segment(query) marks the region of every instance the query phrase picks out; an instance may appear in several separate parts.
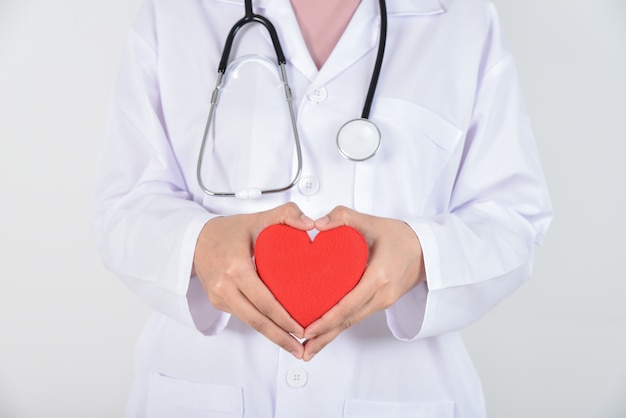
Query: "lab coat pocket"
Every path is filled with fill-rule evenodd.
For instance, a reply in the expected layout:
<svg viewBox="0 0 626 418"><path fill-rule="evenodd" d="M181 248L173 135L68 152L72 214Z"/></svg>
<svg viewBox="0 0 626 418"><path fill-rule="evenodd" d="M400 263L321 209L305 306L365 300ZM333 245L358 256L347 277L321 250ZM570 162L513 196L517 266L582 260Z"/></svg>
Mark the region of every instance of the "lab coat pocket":
<svg viewBox="0 0 626 418"><path fill-rule="evenodd" d="M177 379L159 374L153 374L150 379L150 385L148 397L147 412L147 418L178 418L182 417L189 418L234 418L243 416L243 396L241 388L233 386L197 383Z"/></svg>
<svg viewBox="0 0 626 418"><path fill-rule="evenodd" d="M389 417L398 418L453 418L454 414L454 401L432 401L410 402L389 402L377 401L349 400L344 407L344 418L385 418Z"/></svg>
<svg viewBox="0 0 626 418"><path fill-rule="evenodd" d="M430 196L444 169L458 149L464 132L435 112L416 104L403 100L387 98L378 98L371 117L377 124L382 134L382 143L378 154L369 160L356 164L355 208L363 212L386 216L408 218L423 215L425 202Z"/></svg>

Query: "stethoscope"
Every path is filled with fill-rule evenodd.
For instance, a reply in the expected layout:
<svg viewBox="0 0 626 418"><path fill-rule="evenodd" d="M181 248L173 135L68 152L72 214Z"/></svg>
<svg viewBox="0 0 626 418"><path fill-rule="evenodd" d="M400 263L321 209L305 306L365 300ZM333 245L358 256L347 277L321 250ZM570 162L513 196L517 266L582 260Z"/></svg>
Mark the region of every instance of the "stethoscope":
<svg viewBox="0 0 626 418"><path fill-rule="evenodd" d="M218 73L216 85L211 97L211 104L198 159L197 170L197 179L200 187L207 195L219 197L234 197L242 199L257 198L265 194L276 193L286 191L298 183L302 173L302 152L292 103L293 99L285 69L286 61L275 27L266 17L254 13L252 7L252 0L245 0L245 15L233 25L227 37L218 68ZM290 183L280 187L264 189L250 188L238 191L223 191L217 192L209 189L205 184L202 178L202 166L211 125L214 118L215 109L218 103L224 75L226 71L234 39L239 30L247 23L257 22L266 28L273 44L288 105L296 149L297 163L296 173ZM369 120L369 116L381 69L384 54L387 28L387 17L385 0L379 0L380 18L380 34L377 55L361 117L347 122L339 129L336 139L337 148L342 156L352 161L364 161L374 156L380 148L381 142L381 133L375 124Z"/></svg>

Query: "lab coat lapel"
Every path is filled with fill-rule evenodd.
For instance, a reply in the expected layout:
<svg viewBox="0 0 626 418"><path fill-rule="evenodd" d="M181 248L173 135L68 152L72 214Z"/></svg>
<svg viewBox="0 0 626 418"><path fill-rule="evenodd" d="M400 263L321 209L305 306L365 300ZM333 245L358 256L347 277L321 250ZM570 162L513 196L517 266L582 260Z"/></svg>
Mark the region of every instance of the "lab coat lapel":
<svg viewBox="0 0 626 418"><path fill-rule="evenodd" d="M445 11L443 4L443 0L387 0L387 11L389 16L398 15L424 15L437 14Z"/></svg>
<svg viewBox="0 0 626 418"><path fill-rule="evenodd" d="M289 64L296 68L314 84L322 84L328 81L343 71L364 55L377 46L380 27L379 23L378 2L374 0L363 0L332 53L322 68L318 71L309 53L300 31L297 21L289 0L262 0L266 8L263 12L277 25L281 40L282 46ZM261 3L255 7L259 8Z"/></svg>
<svg viewBox="0 0 626 418"><path fill-rule="evenodd" d="M324 65L317 74L315 81L317 83L322 84L333 78L352 65L370 51L377 48L380 30L380 22L378 10L378 2L375 0L363 0L355 12L353 17L344 32L342 36Z"/></svg>
<svg viewBox="0 0 626 418"><path fill-rule="evenodd" d="M294 13L289 0L253 0L254 12L264 15L273 22L277 29L283 50L290 65L294 66L314 84L323 84L335 77L377 46L380 32L380 25L379 6L377 0L363 0L359 6L341 38L323 67L318 71L309 53L302 36ZM387 0L387 11L389 17L396 15L425 15L441 13L444 9L440 0ZM243 7L243 0L219 0L234 3L240 3Z"/></svg>
<svg viewBox="0 0 626 418"><path fill-rule="evenodd" d="M341 38L323 67L318 71L308 51L303 39L294 13L289 0L262 0L258 3L267 6L267 14L276 14L276 21L280 23L283 40L283 47L290 65L294 66L314 84L321 85L327 82L348 68L372 50L377 48L380 34L380 21L379 4L377 0L363 0L359 6ZM427 15L440 13L446 11L439 0L387 0L387 12L389 17L407 15Z"/></svg>
<svg viewBox="0 0 626 418"><path fill-rule="evenodd" d="M280 43L288 63L288 65L293 66L308 78L312 79L316 76L317 70L304 42L293 10L289 0L253 0L253 9L254 13L264 16L271 21L277 31ZM239 5L241 8L241 16L244 16L244 0L215 0L215 1ZM265 30L261 31L264 43L270 41L269 36Z"/></svg>
<svg viewBox="0 0 626 418"><path fill-rule="evenodd" d="M316 75L315 84L323 84L349 67L373 49L378 48L380 33L380 15L379 2L375 0L362 0L347 28L325 64ZM440 13L445 11L440 0L386 0L388 17L404 15L427 15ZM307 54L308 61L313 62Z"/></svg>
<svg viewBox="0 0 626 418"><path fill-rule="evenodd" d="M317 69L309 53L303 38L294 12L289 0L262 0L266 7L264 13L275 25L280 38L282 47L289 65L294 66L311 81L316 75Z"/></svg>

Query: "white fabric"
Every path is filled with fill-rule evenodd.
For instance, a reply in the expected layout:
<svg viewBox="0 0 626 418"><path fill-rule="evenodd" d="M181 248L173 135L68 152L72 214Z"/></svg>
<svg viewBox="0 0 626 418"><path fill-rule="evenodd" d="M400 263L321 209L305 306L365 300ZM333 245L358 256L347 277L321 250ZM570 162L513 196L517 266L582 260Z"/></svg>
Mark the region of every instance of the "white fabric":
<svg viewBox="0 0 626 418"><path fill-rule="evenodd" d="M551 217L551 209L532 134L520 93L514 63L503 42L494 6L482 0L388 0L389 28L385 60L371 115L384 136L381 149L373 159L355 164L338 153L334 136L344 122L360 115L375 57L379 30L377 1L363 1L330 57L319 72L310 58L288 0L255 1L255 11L266 15L276 26L288 60L287 71L293 90L304 159L304 175L319 180L319 192L304 196L298 189L253 201L205 197L195 181L196 161L224 39L233 23L244 14L242 0L147 0L134 26L120 70L102 148L96 194L95 228L103 260L132 290L155 309L137 345L137 376L128 407L128 417L378 417L477 418L485 416L481 386L457 331L476 320L523 283L531 272L534 245L541 242ZM313 219L341 204L366 213L402 219L414 228L423 246L428 284L421 284L391 307L348 329L307 364L295 359L235 318L212 308L196 278L189 279L196 239L204 223L215 216L268 209L293 200ZM238 56L253 53L275 58L267 35L259 27L243 29L233 51ZM253 161L283 167L286 177L292 174L291 145L277 153L255 144ZM308 380L302 388L290 388L286 376L294 367L305 371ZM252 91L240 100L263 107L263 100ZM236 123L241 114L226 115Z"/></svg>

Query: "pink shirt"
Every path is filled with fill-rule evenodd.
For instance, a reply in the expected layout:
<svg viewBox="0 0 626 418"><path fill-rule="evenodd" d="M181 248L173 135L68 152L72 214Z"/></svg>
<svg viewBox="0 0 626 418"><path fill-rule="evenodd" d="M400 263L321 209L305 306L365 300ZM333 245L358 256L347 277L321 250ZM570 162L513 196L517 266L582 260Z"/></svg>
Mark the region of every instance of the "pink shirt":
<svg viewBox="0 0 626 418"><path fill-rule="evenodd" d="M361 0L291 0L292 5L303 37L306 45L313 60L318 69L322 67L336 45L356 10Z"/></svg>

